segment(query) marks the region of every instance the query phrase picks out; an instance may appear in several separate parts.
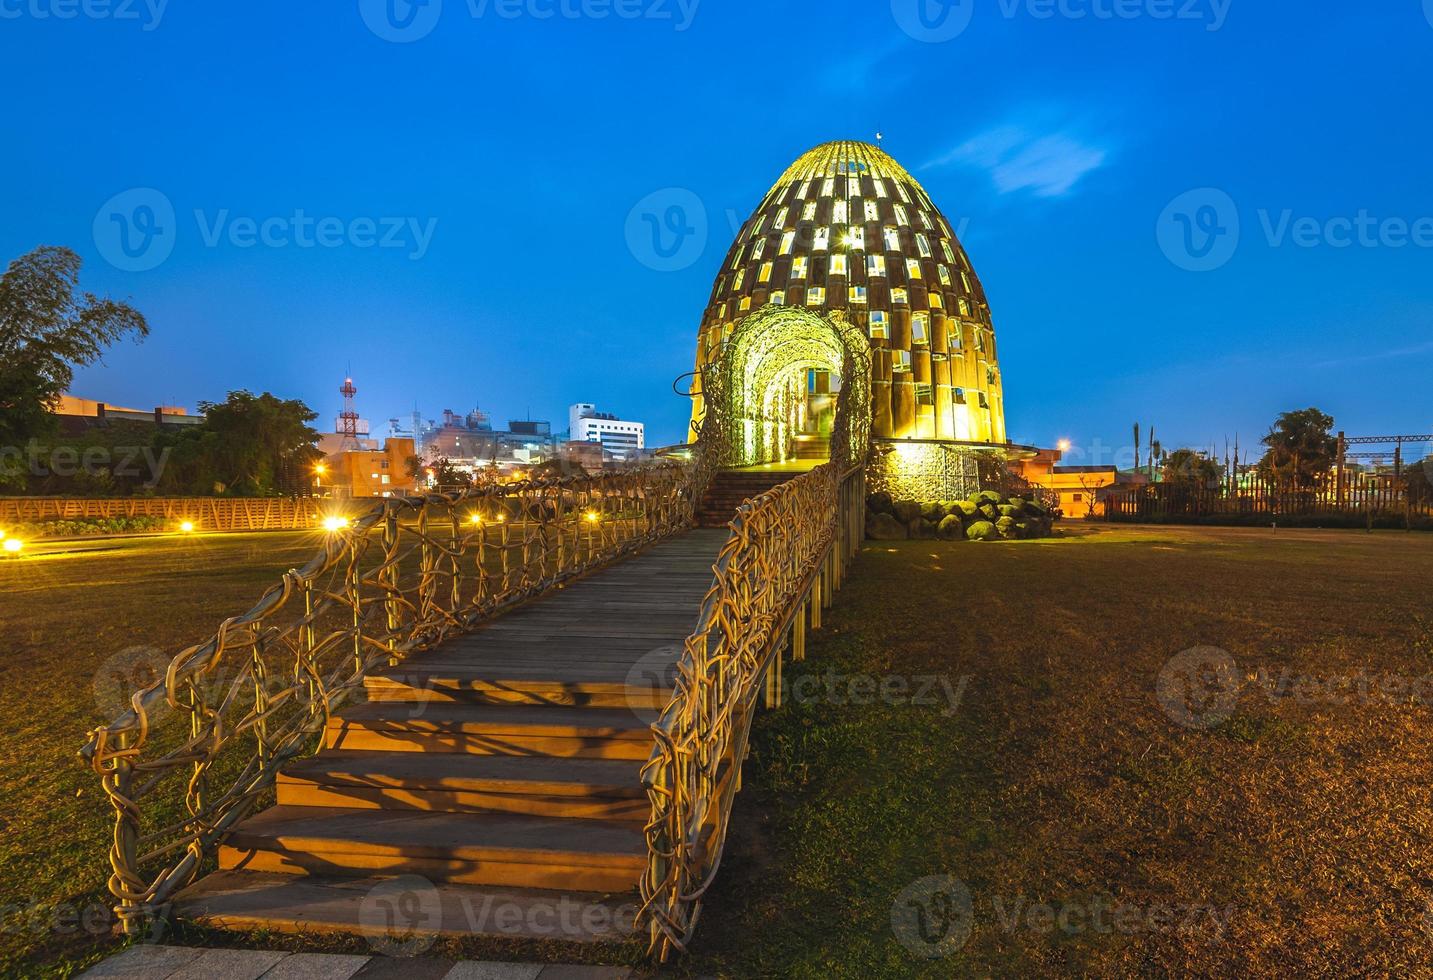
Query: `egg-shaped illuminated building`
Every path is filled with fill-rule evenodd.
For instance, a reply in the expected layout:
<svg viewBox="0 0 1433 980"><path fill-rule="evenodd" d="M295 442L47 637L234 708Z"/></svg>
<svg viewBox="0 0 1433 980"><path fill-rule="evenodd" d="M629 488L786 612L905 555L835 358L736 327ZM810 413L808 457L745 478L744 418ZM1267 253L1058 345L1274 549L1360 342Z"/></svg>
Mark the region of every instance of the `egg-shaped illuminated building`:
<svg viewBox="0 0 1433 980"><path fill-rule="evenodd" d="M733 336L741 338L747 320L817 319L854 328L869 342L870 435L875 439L928 443L1005 444L1006 438L1000 369L990 310L983 288L951 224L922 187L905 169L878 147L860 142L831 142L805 153L783 174L739 232L723 264L701 323L696 361L699 378L714 360L729 355ZM748 417L796 401L798 419L773 446L734 455L732 463L764 462L791 455L794 450L780 441L823 432L823 411L829 413L832 393L843 384L837 363L775 337L766 344L771 351L737 371L734 383L768 387L749 396ZM694 416L694 439L707 408L698 392ZM778 371L782 348L789 350L790 371Z"/></svg>

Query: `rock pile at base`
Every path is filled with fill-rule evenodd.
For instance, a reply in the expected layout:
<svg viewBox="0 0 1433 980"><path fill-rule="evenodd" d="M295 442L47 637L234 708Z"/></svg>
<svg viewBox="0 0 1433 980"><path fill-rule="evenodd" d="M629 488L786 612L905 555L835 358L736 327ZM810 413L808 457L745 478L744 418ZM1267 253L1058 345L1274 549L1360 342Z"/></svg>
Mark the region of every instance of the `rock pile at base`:
<svg viewBox="0 0 1433 980"><path fill-rule="evenodd" d="M895 500L886 492L873 493L866 500L866 537L878 541L914 539L973 540L1025 539L1050 536L1055 517L1046 507L1033 500L1016 496L1007 497L992 491L979 491L966 500L932 501Z"/></svg>

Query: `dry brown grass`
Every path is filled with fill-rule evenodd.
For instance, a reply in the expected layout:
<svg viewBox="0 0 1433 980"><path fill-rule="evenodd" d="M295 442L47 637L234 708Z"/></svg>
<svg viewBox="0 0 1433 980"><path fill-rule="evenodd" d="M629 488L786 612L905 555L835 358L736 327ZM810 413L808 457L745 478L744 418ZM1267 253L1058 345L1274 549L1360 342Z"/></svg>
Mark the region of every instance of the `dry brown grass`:
<svg viewBox="0 0 1433 980"><path fill-rule="evenodd" d="M1352 697L1349 703L1247 687L1230 719L1205 732L1176 725L1155 699L1155 681L1170 656L1199 644L1223 647L1250 676L1261 667L1321 679L1358 674L1424 677L1433 672L1432 537L1417 535L1198 529L1075 529L1063 540L980 545L909 542L868 547L801 674L972 675L966 698L953 718L930 708L796 704L761 721L732 852L707 913L692 968L741 975L1322 975L1426 973L1433 969L1433 859L1427 844L1433 818L1430 707L1411 697ZM972 894L974 925L969 941L949 959L922 963L895 940L890 921L891 901L912 880L947 873L963 880ZM1019 903L1086 910L1100 900L1146 911L1164 906L1216 908L1221 922L1181 913L1172 924L1095 932L1076 915L1069 930L1009 923Z"/></svg>

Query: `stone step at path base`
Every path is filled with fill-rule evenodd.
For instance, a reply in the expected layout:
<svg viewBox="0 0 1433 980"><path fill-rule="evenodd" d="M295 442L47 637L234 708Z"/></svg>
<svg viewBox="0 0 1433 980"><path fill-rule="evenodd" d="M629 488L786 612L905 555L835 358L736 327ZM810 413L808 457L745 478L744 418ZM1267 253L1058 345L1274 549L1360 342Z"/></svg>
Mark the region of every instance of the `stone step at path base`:
<svg viewBox="0 0 1433 980"><path fill-rule="evenodd" d="M84 980L248 980L630 980L640 975L625 967L466 961L337 954L291 953L241 949L219 949L148 945L138 945L101 962L80 976Z"/></svg>

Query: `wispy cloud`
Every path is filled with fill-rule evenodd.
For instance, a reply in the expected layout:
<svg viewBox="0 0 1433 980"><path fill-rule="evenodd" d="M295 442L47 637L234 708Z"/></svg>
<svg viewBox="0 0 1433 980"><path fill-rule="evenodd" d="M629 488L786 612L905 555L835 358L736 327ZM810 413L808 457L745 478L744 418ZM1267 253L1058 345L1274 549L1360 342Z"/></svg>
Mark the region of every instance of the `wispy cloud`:
<svg viewBox="0 0 1433 980"><path fill-rule="evenodd" d="M1008 194L1027 190L1039 197L1062 197L1071 193L1082 178L1105 164L1110 154L1109 149L1094 144L1068 130L1041 133L1022 125L1006 124L982 132L929 163L928 168L962 165L986 169L1000 194Z"/></svg>
<svg viewBox="0 0 1433 980"><path fill-rule="evenodd" d="M1312 367L1317 368L1343 367L1358 364L1400 358L1416 357L1425 354L1433 354L1433 341L1383 351L1337 359L1314 362Z"/></svg>

